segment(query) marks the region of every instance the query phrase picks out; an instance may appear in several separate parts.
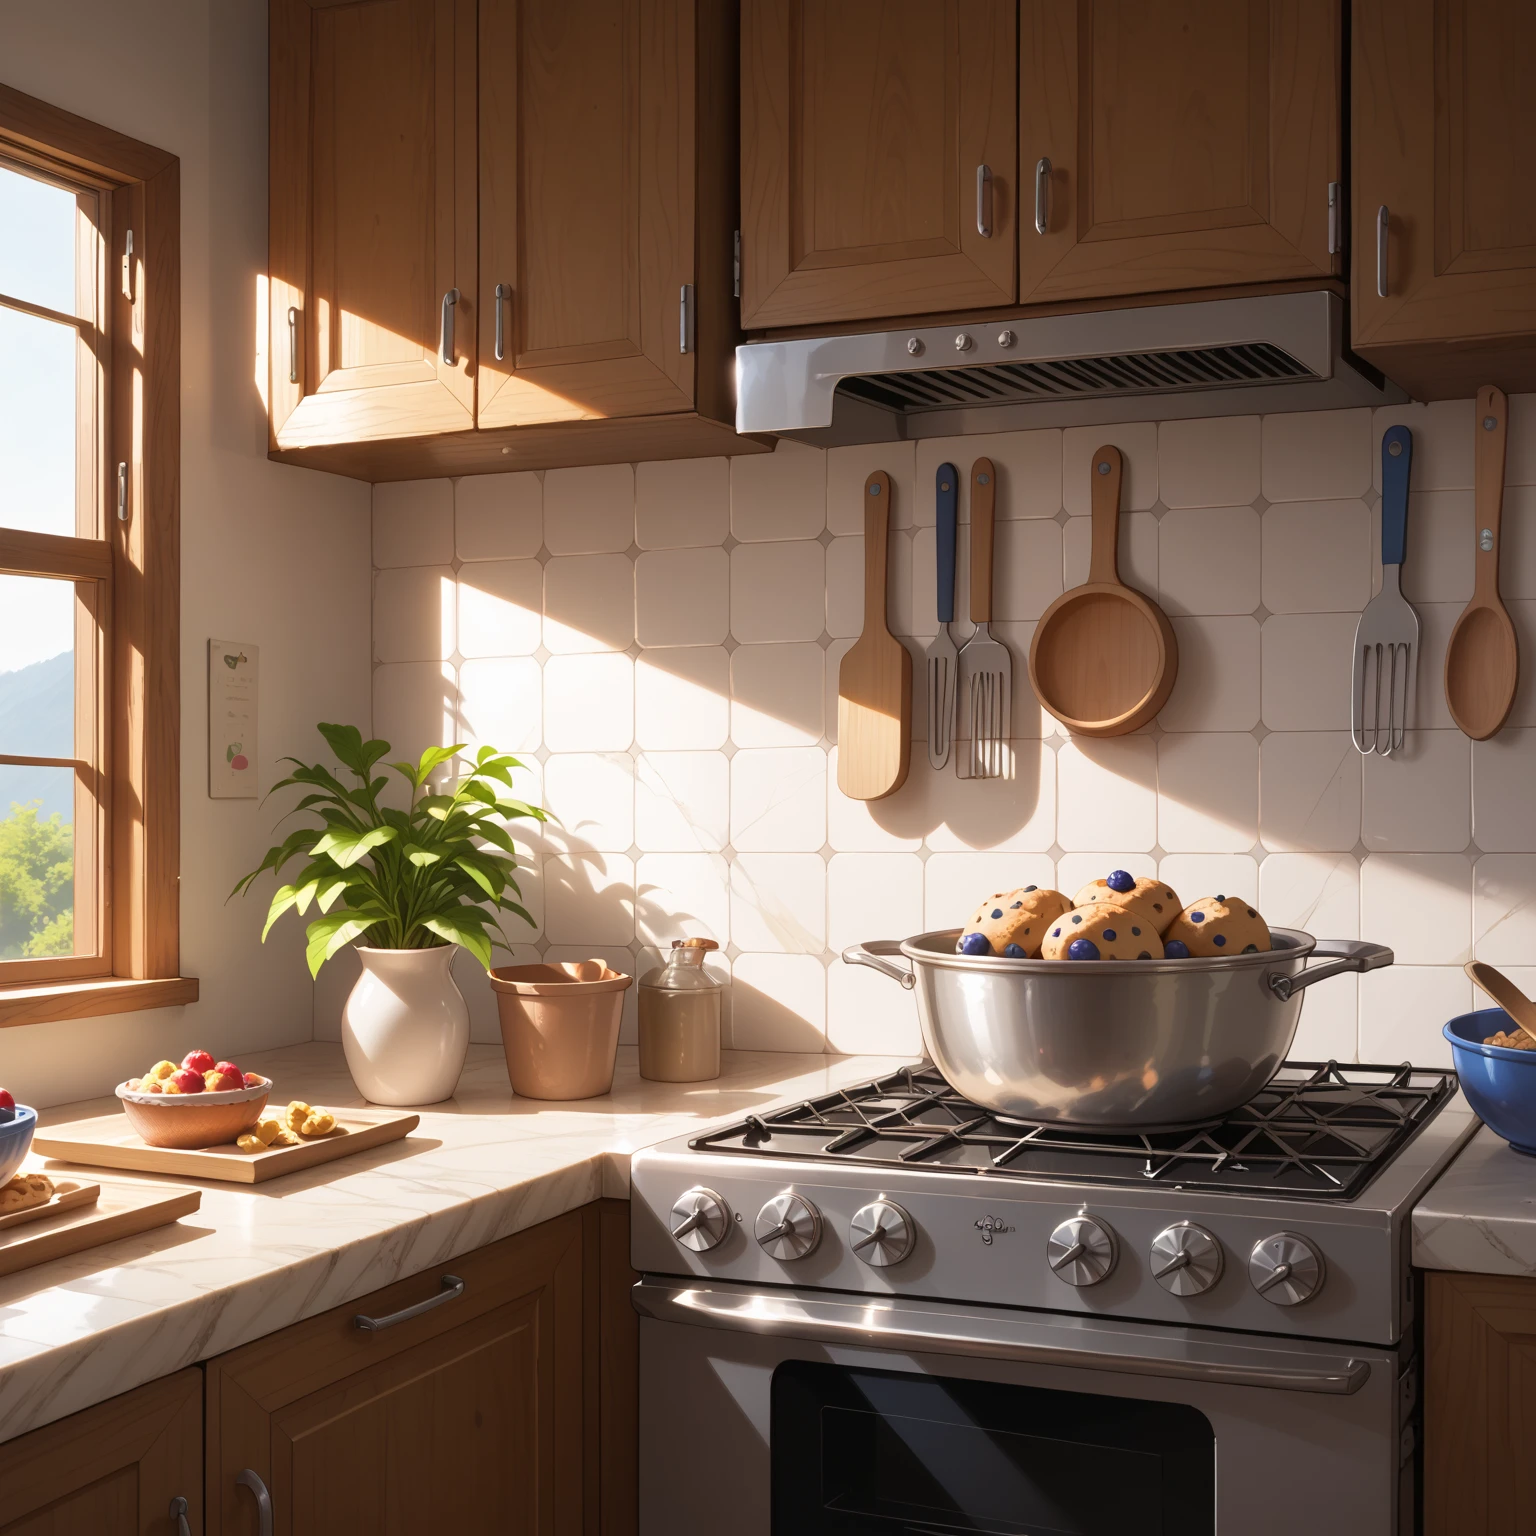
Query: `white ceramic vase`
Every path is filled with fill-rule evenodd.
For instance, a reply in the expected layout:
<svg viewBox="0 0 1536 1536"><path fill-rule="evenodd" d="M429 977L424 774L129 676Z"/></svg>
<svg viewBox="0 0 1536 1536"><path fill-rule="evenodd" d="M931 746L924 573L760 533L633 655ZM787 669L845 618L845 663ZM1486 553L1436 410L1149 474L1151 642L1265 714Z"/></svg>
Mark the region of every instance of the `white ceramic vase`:
<svg viewBox="0 0 1536 1536"><path fill-rule="evenodd" d="M363 969L347 1000L342 1018L342 1038L349 1072L367 1101L392 1106L430 1104L453 1096L466 1058L470 1029L468 1008L451 975L451 965L458 946L448 945L426 949L394 950L357 946Z"/></svg>

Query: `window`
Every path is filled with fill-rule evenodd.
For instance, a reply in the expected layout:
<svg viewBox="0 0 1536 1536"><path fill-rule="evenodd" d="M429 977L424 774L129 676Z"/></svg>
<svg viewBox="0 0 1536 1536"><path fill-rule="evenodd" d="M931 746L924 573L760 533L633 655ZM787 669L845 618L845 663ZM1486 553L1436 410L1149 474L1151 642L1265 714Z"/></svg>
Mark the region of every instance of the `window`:
<svg viewBox="0 0 1536 1536"><path fill-rule="evenodd" d="M0 1025L192 1000L197 985L178 976L179 740L179 177L175 158L0 86Z"/></svg>

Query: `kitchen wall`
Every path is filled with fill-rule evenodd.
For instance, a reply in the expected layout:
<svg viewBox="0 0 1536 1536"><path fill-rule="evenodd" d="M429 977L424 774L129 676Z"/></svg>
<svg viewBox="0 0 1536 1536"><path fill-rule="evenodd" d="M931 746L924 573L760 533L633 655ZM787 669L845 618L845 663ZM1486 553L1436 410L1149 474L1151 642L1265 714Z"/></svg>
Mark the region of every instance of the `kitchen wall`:
<svg viewBox="0 0 1536 1536"><path fill-rule="evenodd" d="M514 749L528 761L525 783L561 820L528 846L527 900L539 926L514 933L518 958L600 955L634 973L649 969L673 937L701 933L720 943L719 973L733 976L730 1037L739 1048L915 1051L914 1005L898 987L836 958L847 943L956 924L991 890L1034 882L1072 890L1117 865L1163 876L1188 900L1219 891L1255 900L1272 923L1392 945L1399 964L1360 980L1345 976L1308 993L1297 1054L1372 1060L1447 1061L1438 1025L1473 1002L1461 963L1476 954L1536 984L1536 396L1513 401L1502 581L1528 666L1508 727L1475 746L1451 726L1441 683L1445 641L1473 583L1472 403L1030 432L823 451L782 443L772 456L595 467L374 488L374 730L402 747L462 739ZM862 624L862 483L880 467L895 484L889 591L893 627L914 652L915 736L926 735L922 650L935 629L933 495L936 465L986 454L999 468L996 613L1015 658L1015 777L986 783L930 771L921 738L904 788L874 805L845 800L836 787L837 666ZM1070 740L1032 698L1025 663L1036 620L1056 594L1087 577L1090 454L1108 440L1126 454L1121 572L1169 611L1181 649L1177 689L1153 726L1121 740ZM1351 646L1358 613L1379 583L1379 434L1401 420L1416 434L1404 588L1423 621L1415 731L1402 758L1361 760L1347 734ZM481 1038L495 1038L490 994L472 964L459 966ZM350 973L341 965L323 990L316 1026L331 1035ZM966 572L970 514L962 499L960 571Z"/></svg>
<svg viewBox="0 0 1536 1536"><path fill-rule="evenodd" d="M42 1106L98 1093L162 1055L179 1055L196 1043L231 1054L311 1038L314 996L296 924L259 943L264 901L224 903L235 880L260 860L276 814L256 801L212 801L207 797L206 650L210 636L261 647L261 784L275 782L278 755L322 746L312 728L316 719L367 719L368 699L368 487L361 483L269 463L256 349L257 316L266 257L267 157L266 6L207 0L50 0L0 0L0 81L180 156L182 199L182 970L201 979L201 1002L191 1007L0 1031L0 1079L22 1099Z"/></svg>

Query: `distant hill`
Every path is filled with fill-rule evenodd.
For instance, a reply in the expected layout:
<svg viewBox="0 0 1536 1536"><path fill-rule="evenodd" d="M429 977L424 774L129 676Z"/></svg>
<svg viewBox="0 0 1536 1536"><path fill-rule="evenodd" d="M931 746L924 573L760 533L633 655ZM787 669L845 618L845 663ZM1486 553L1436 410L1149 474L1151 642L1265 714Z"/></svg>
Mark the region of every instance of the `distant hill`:
<svg viewBox="0 0 1536 1536"><path fill-rule="evenodd" d="M68 652L13 671L0 672L0 751L16 754L73 757L73 652ZM62 770L19 766L0 766L0 818L9 814L11 804L41 800L43 817L59 811L65 821L72 821L74 803L72 778Z"/></svg>

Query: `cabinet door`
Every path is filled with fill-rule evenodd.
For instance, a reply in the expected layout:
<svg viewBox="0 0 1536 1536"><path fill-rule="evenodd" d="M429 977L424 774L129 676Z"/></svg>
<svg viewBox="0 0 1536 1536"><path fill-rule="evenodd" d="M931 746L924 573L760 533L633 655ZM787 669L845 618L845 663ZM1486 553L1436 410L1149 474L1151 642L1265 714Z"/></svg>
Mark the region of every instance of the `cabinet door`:
<svg viewBox="0 0 1536 1536"><path fill-rule="evenodd" d="M1429 1273L1425 1327L1424 1536L1532 1536L1536 1531L1536 1465L1528 1453L1531 1431L1536 1428L1536 1281L1520 1277Z"/></svg>
<svg viewBox="0 0 1536 1536"><path fill-rule="evenodd" d="M1337 267L1329 248L1329 185L1340 180L1340 0L1020 0L1020 302L1065 300L1329 276Z"/></svg>
<svg viewBox="0 0 1536 1536"><path fill-rule="evenodd" d="M236 1480L249 1467L270 1492L277 1529L298 1536L354 1532L409 1536L425 1531L575 1533L583 1525L583 1215L575 1211L220 1357L208 1365L208 1529L223 1536L255 1536L255 1500ZM464 1281L463 1294L381 1331L365 1331L354 1322L358 1314L379 1318L445 1294L444 1273Z"/></svg>
<svg viewBox="0 0 1536 1536"><path fill-rule="evenodd" d="M163 1536L178 1529L170 1512L174 1500L185 1500L187 1525L194 1534L202 1531L202 1372L194 1367L149 1384L13 1440L0 1447L0 1536L61 1536L88 1532L92 1536Z"/></svg>
<svg viewBox="0 0 1536 1536"><path fill-rule="evenodd" d="M751 328L906 315L1012 302L1015 291L1015 0L744 0L742 26L742 325Z"/></svg>
<svg viewBox="0 0 1536 1536"><path fill-rule="evenodd" d="M476 314L475 95L475 0L271 0L270 322L270 406L274 444L284 448L461 430L473 425Z"/></svg>
<svg viewBox="0 0 1536 1536"><path fill-rule="evenodd" d="M1356 0L1353 25L1353 329L1356 347L1419 399L1469 396L1484 382L1519 391L1536 387L1536 162L1528 150L1536 131L1536 9L1526 0ZM1378 216L1387 209L1387 240L1378 265Z"/></svg>
<svg viewBox="0 0 1536 1536"><path fill-rule="evenodd" d="M479 426L484 427L683 410L693 405L693 338L681 336L682 288L695 282L695 22L693 0L482 0L480 11L480 210L481 268Z"/></svg>

